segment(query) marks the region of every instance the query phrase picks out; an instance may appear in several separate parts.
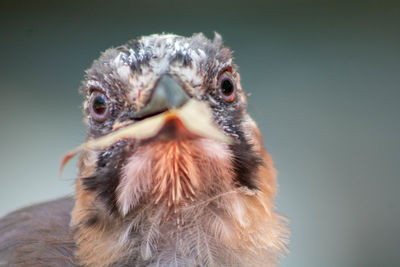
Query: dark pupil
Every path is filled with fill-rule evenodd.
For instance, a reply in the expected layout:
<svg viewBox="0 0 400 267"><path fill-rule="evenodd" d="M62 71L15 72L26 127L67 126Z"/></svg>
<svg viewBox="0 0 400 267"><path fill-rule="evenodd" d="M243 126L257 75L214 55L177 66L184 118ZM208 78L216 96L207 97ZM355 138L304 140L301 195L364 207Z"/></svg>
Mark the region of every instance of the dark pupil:
<svg viewBox="0 0 400 267"><path fill-rule="evenodd" d="M234 89L233 86L232 82L230 80L226 79L224 80L223 81L221 85L221 90L224 95L228 96L232 94Z"/></svg>
<svg viewBox="0 0 400 267"><path fill-rule="evenodd" d="M105 113L106 109L106 102L103 96L97 96L94 101L93 104L93 109L97 114L101 114Z"/></svg>

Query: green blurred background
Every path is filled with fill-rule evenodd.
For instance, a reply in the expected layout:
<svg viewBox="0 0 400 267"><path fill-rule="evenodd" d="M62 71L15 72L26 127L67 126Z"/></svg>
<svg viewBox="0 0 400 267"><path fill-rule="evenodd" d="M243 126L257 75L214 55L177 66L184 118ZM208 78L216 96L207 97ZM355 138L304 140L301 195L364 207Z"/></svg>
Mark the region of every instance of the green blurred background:
<svg viewBox="0 0 400 267"><path fill-rule="evenodd" d="M57 176L60 160L64 152L82 142L85 136L85 127L81 120L81 98L77 91L85 70L101 51L141 35L164 32L170 32L188 36L195 32L202 32L210 38L215 30L224 37L225 43L235 51L236 62L240 67L243 86L249 93L249 111L261 128L267 148L272 155L279 171L280 192L277 201L278 210L289 218L292 232L289 255L282 260L282 266L400 266L399 242L400 238L400 141L400 87L400 3L384 1L223 1L148 1L1 1L0 6L0 86L1 94L0 119L0 216L25 205L72 193L77 161L68 165L62 179Z"/></svg>

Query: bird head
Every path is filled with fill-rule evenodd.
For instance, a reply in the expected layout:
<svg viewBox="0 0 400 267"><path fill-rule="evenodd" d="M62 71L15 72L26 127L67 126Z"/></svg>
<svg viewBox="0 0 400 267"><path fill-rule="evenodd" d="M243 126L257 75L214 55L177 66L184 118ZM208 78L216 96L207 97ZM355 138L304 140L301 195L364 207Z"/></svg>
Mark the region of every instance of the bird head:
<svg viewBox="0 0 400 267"><path fill-rule="evenodd" d="M77 254L83 264L98 266L111 264L127 258L141 259L150 263L160 260L161 254L173 254L168 247L174 247L174 255L204 263L202 251L192 252L184 248L199 242L217 248L220 260L213 259L221 264L233 263L232 251L242 251L242 258L248 261L262 251L270 258L276 258L284 249L284 238L286 231L281 221L281 217L274 212L273 198L276 190L275 171L271 160L264 148L259 130L246 111L246 96L242 88L237 66L233 63L232 52L223 45L221 37L217 33L212 41L197 33L189 38L169 34L153 35L130 41L124 45L106 50L87 72L81 90L84 97L84 119L88 126L88 141L97 140L133 125L144 125L141 131L152 131L153 125L142 124L163 116L163 121L154 133L141 138L123 138L115 139L100 149L87 149L81 154L79 166L79 177L76 184L76 204L71 218L78 247ZM154 235L148 240L149 228L154 227L166 236ZM186 244L180 249L178 244L170 241L185 232L180 242ZM196 231L201 232L206 239L188 237ZM243 253L243 246L255 248L247 256ZM187 120L183 119L186 113L191 113ZM93 249L96 253L103 256L93 257ZM184 115L176 115L178 110Z"/></svg>

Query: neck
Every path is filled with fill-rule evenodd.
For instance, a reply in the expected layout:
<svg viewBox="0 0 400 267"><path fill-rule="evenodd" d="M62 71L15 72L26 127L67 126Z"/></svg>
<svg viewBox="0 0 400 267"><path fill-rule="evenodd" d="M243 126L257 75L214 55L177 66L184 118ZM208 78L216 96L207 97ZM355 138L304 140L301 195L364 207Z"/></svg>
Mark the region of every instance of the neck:
<svg viewBox="0 0 400 267"><path fill-rule="evenodd" d="M153 196L149 194L141 199L134 207L125 213L109 211L107 205L103 205L97 198L95 192L89 192L83 188L83 178L77 180L76 203L72 215L72 225L77 246L76 255L83 266L144 266L155 264L166 266L174 264L180 266L192 266L196 264L202 266L273 266L277 264L277 259L285 250L284 242L287 232L280 216L274 212L272 201L275 189L274 169L265 166L272 166L272 162L267 162L260 169L257 175L264 178L259 185L259 190L252 191L238 187L232 183L232 179L223 179L213 187L212 191L196 193L194 201L171 205L168 197L156 203ZM95 168L87 168L91 159L88 155L82 155L81 162L85 162L86 167L81 169L80 176L85 177L90 176ZM215 173L209 172L211 178L215 177ZM269 156L265 153L265 160L270 160Z"/></svg>

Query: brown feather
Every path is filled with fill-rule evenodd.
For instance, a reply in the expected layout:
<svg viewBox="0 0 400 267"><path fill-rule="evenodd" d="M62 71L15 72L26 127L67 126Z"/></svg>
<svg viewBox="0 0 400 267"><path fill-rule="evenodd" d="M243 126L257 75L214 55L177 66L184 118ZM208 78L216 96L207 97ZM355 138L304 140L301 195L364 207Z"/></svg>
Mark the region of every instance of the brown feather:
<svg viewBox="0 0 400 267"><path fill-rule="evenodd" d="M58 200L44 203L25 208L14 212L4 217L0 221L0 267L4 262L8 266L75 266L75 259L73 253L75 247L71 231L69 227L70 219L70 214L73 204L72 198L63 198Z"/></svg>

